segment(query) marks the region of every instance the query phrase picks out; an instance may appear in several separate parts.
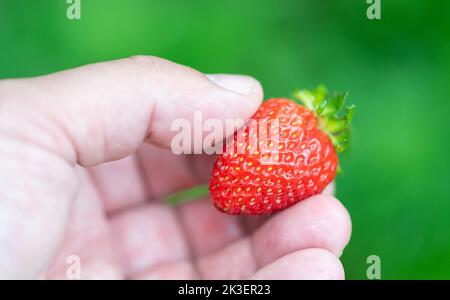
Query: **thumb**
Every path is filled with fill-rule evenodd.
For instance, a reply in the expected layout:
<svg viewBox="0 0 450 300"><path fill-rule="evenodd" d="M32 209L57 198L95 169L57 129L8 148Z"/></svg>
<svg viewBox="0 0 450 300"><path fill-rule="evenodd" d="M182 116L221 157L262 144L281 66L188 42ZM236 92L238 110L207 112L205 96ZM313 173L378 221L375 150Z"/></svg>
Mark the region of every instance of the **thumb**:
<svg viewBox="0 0 450 300"><path fill-rule="evenodd" d="M47 148L68 160L84 165L94 165L102 162L121 158L134 152L146 136L150 142L168 147L174 134L170 129L172 121L181 117L193 123L193 111L200 110L204 119L217 119L221 121L230 118L248 119L256 110L262 100L262 89L257 80L247 76L223 75L205 75L191 68L176 64L160 58L145 56L135 57L109 62L99 63L49 75L30 79L0 81L0 97L11 100L2 103L3 108L0 114L0 128L14 134L18 133L31 142Z"/></svg>

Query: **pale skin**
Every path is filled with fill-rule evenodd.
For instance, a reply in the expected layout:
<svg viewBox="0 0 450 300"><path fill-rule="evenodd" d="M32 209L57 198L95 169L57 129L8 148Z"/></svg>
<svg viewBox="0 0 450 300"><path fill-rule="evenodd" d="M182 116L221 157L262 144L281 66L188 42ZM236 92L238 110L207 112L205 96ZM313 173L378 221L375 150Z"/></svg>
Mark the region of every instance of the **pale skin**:
<svg viewBox="0 0 450 300"><path fill-rule="evenodd" d="M349 215L341 203L332 196L333 187L329 186L322 194L314 196L270 217L237 217L218 213L208 198L174 207L165 206L160 199L173 192L207 180L213 157L198 155L175 155L170 152L170 142L175 133L170 130L170 123L177 118L192 119L194 109L203 110L203 118L236 118L249 119L256 110L263 98L262 86L252 77L232 75L207 76L195 70L155 57L138 56L127 59L90 65L41 77L0 81L0 278L66 278L68 256L75 255L81 259L81 278L191 279L344 279L344 272L339 257L350 239L351 225Z"/></svg>

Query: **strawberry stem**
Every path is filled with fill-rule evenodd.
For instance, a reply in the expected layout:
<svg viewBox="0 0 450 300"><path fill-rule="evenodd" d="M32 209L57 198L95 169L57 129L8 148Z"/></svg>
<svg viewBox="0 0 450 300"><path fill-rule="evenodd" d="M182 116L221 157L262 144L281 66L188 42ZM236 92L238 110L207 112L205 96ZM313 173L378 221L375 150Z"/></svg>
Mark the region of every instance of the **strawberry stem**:
<svg viewBox="0 0 450 300"><path fill-rule="evenodd" d="M313 90L309 90L305 89L294 92L294 99L302 105L314 112L318 120L319 126L322 130L328 134L337 152L342 154L348 146L350 138L350 125L356 106L352 105L345 107L344 113L341 113L342 107L344 106L345 100L348 94L347 92L342 93L336 92L329 94L327 89L324 85L320 85Z"/></svg>
<svg viewBox="0 0 450 300"><path fill-rule="evenodd" d="M207 196L209 193L209 186L206 184L202 185L200 185L187 189L181 191L170 195L165 198L163 200L166 204L173 205L173 206L199 199L200 198Z"/></svg>

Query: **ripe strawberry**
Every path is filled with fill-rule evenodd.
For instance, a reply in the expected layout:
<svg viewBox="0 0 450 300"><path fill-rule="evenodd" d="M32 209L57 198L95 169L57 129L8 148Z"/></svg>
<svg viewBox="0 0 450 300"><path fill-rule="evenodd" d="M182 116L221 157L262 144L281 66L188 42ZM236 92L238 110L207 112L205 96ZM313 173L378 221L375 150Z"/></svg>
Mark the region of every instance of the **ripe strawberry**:
<svg viewBox="0 0 450 300"><path fill-rule="evenodd" d="M256 123L266 119L269 125L279 123L279 140L275 141L269 137L268 142L269 147L276 141L277 147L270 154L278 155L277 159L267 163L267 155L253 144L245 147L244 153L236 151L238 146L242 146L242 140L237 137L256 138L257 144L261 146L261 131L244 128L234 135L233 147L236 153L224 153L217 160L214 166L209 188L214 205L221 211L231 214L260 215L270 213L284 209L301 200L321 192L335 177L338 166L338 158L336 152L342 152L348 144L348 126L354 111L354 106L346 107L346 114L342 117L337 115L344 102L346 94L334 94L329 97L325 88L320 86L313 91L303 90L296 92L295 97L302 102L303 106L292 100L281 98L270 99L263 103L253 117Z"/></svg>

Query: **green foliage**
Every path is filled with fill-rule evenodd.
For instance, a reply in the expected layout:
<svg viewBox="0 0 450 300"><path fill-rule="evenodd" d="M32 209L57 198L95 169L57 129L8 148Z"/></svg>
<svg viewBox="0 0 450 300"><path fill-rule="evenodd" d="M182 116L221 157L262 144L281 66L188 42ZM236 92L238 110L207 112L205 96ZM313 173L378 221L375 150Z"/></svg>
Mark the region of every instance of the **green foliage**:
<svg viewBox="0 0 450 300"><path fill-rule="evenodd" d="M170 205L175 206L184 203L197 200L208 196L209 194L209 186L207 185L198 185L188 189L182 190L180 192L173 194L170 195L164 199L164 202Z"/></svg>

